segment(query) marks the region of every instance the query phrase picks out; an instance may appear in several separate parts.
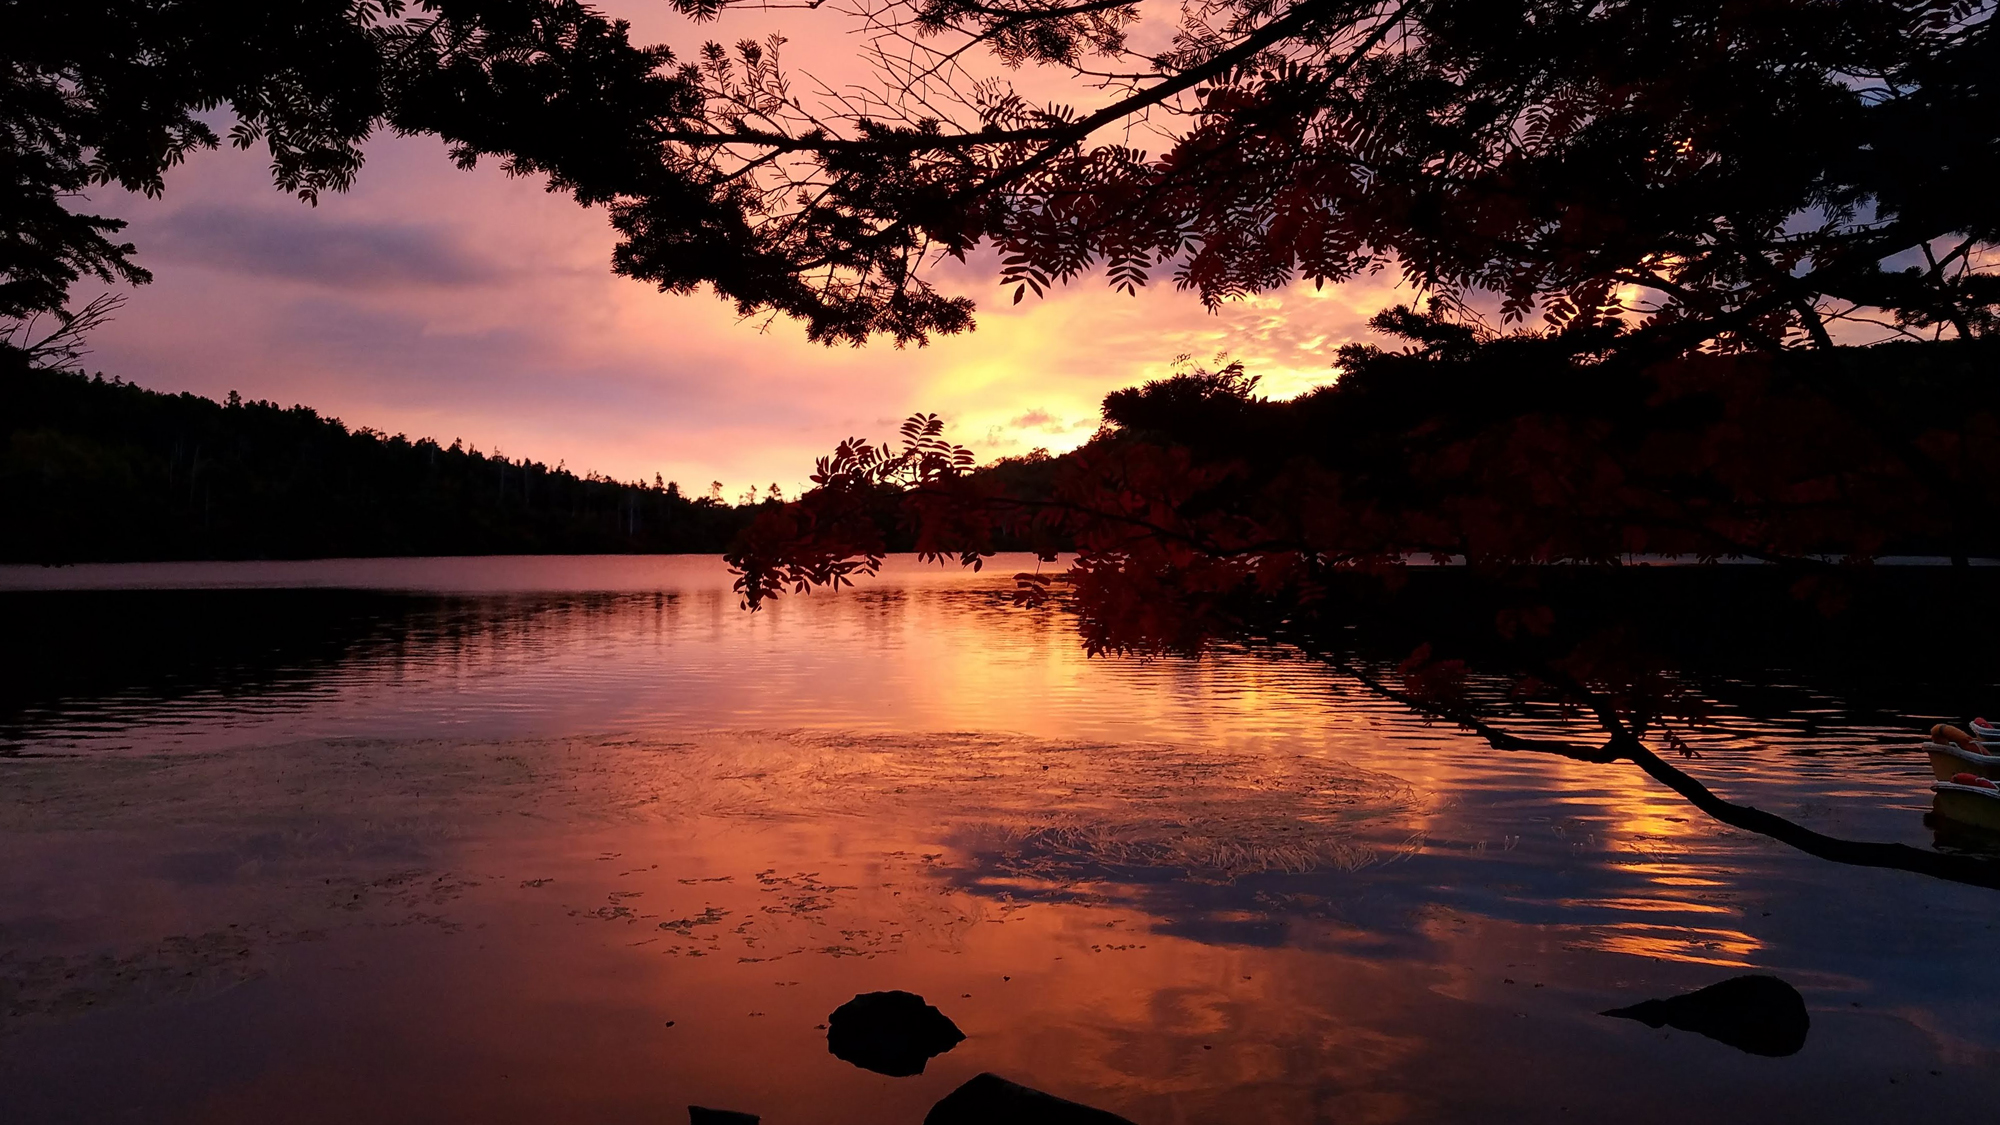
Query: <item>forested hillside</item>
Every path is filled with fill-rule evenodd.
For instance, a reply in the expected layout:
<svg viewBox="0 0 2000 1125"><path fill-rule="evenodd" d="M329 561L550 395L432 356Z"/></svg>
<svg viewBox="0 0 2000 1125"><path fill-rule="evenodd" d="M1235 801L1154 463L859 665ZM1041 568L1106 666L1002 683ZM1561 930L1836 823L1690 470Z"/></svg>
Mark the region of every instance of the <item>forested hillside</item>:
<svg viewBox="0 0 2000 1125"><path fill-rule="evenodd" d="M750 517L750 507L686 496L671 482L624 482L437 442L350 428L307 407L158 393L116 380L12 365L0 377L0 562L33 562L509 553L720 552Z"/></svg>

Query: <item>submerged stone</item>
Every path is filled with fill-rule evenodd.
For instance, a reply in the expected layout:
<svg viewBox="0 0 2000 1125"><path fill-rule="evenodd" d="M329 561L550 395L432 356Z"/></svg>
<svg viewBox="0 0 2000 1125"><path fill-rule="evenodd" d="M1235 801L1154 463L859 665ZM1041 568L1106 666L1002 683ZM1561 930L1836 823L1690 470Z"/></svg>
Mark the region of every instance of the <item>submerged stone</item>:
<svg viewBox="0 0 2000 1125"><path fill-rule="evenodd" d="M1755 1055L1783 1058L1803 1048L1811 1023L1802 997L1790 984L1769 975L1745 975L1675 997L1652 1000L1600 1014L1635 1020L1654 1028L1666 1026L1699 1034Z"/></svg>
<svg viewBox="0 0 2000 1125"><path fill-rule="evenodd" d="M834 1011L828 1020L828 1050L837 1057L859 1067L893 1077L921 1075L928 1060L953 1048L966 1037L947 1016L918 996L901 990L860 994Z"/></svg>
<svg viewBox="0 0 2000 1125"><path fill-rule="evenodd" d="M923 1125L1134 1125L1129 1120L1109 1112L1057 1097L1007 1080L991 1073L982 1073L962 1085L935 1105L924 1119Z"/></svg>
<svg viewBox="0 0 2000 1125"><path fill-rule="evenodd" d="M735 1111L689 1105L688 1109L690 1118L690 1125L757 1125L761 1118L757 1115Z"/></svg>

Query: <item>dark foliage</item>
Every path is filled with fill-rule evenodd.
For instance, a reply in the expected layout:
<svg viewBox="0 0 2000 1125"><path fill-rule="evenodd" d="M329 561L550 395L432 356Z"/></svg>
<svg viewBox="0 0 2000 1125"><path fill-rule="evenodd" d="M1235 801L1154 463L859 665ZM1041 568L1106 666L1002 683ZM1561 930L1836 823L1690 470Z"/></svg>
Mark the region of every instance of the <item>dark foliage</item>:
<svg viewBox="0 0 2000 1125"><path fill-rule="evenodd" d="M361 160L357 147L381 107L373 82L375 51L350 17L348 0L313 0L280 6L225 2L61 3L9 0L0 4L0 25L7 28L0 61L0 199L0 316L17 317L62 310L70 285L83 276L141 282L149 276L130 259L134 247L113 241L122 221L70 211L70 202L93 185L109 183L158 195L164 172L195 150L220 143L204 114L227 101L238 115L237 144L264 137L272 155L274 177L281 186L311 199L320 190L345 186Z"/></svg>
<svg viewBox="0 0 2000 1125"><path fill-rule="evenodd" d="M983 242L998 247L1014 299L1095 270L1128 292L1164 273L1211 304L1303 279L1338 282L1373 270L1397 270L1470 320L1480 306L1557 331L1622 319L1638 330L1617 345L1669 356L1699 345L1764 351L1803 342L1831 346L1830 322L1855 317L1907 332L1987 332L2000 297L1989 258L1999 231L1987 186L2000 174L1994 83L2000 64L1991 0L1228 0L1186 7L1172 47L1149 55L1126 42L1141 8L1114 0L910 0L870 9L887 86L821 116L769 96L784 87L767 52L713 53L703 72L712 114L673 139L724 176L763 187L756 223L814 232L826 244L964 255ZM1006 63L1065 69L1103 93L1087 106L1038 105L968 69L964 50L986 44ZM856 297L900 279L889 271L844 279ZM683 10L711 15L714 5L678 0Z"/></svg>
<svg viewBox="0 0 2000 1125"><path fill-rule="evenodd" d="M1617 565L1636 554L1781 563L1812 582L1879 555L2000 556L2000 345L1984 340L1681 359L1652 364L1602 359L1598 329L1475 342L1454 325L1395 309L1377 323L1414 339L1410 350L1350 349L1339 382L1293 401L1264 400L1241 368L1192 372L1108 396L1105 429L1081 449L1050 461L973 474L945 454L909 447L898 458L854 441L821 462L812 493L761 518L736 557L767 591L819 584L844 561L880 554L874 531L884 489L897 489L918 550L975 560L1006 541L1048 552L1074 543L1088 640L1096 649L1186 647L1239 628L1229 601L1246 588L1282 604L1313 602L1330 574L1405 575L1411 563L1455 559L1485 571L1555 564ZM850 521L865 495L871 523Z"/></svg>
<svg viewBox="0 0 2000 1125"><path fill-rule="evenodd" d="M1617 344L1669 356L1700 345L1753 350L1832 341L1828 324L1851 316L1910 333L1983 334L1996 323L1991 184L2000 174L1993 0L1289 0L1230 0L1193 7L1170 49L1144 55L1125 41L1139 9L1118 0L913 0L798 18L858 20L886 85L809 105L779 67L780 40L706 45L695 60L630 42L628 28L579 0L311 0L272 6L221 0L0 1L0 317L56 312L79 277L144 281L116 221L71 210L77 193L104 183L157 194L176 161L223 140L210 122L227 107L230 144L268 146L275 184L308 200L350 183L375 129L440 136L465 167L487 157L608 212L621 237L613 268L676 293L708 287L742 309L798 316L818 341L915 340L971 327L972 302L935 291L926 276L940 258L995 247L1016 299L1096 269L1128 291L1163 273L1213 303L1309 277L1323 283L1394 268L1468 318L1488 298L1507 321L1539 317L1551 332L1623 319L1637 330ZM966 65L973 44L990 45L1004 64L1064 67L1104 93L1093 106L1036 105ZM689 16L713 19L728 0L673 0ZM1153 134L1161 152L1130 147Z"/></svg>
<svg viewBox="0 0 2000 1125"><path fill-rule="evenodd" d="M1192 470L1228 470L1185 508L1191 515L1225 511L1255 523L1260 551L1289 546L1351 561L1416 555L1457 556L1481 562L1614 562L1627 553L1668 553L1799 562L1808 555L2000 555L2000 461L1993 460L2000 423L2000 343L1976 340L1788 352L1780 356L1697 356L1656 364L1603 361L1590 332L1509 337L1481 343L1405 308L1377 317L1377 327L1415 341L1407 350L1349 347L1340 381L1294 400L1263 400L1240 368L1191 373L1107 396L1104 417L1114 426L1094 447L1183 450Z"/></svg>
<svg viewBox="0 0 2000 1125"><path fill-rule="evenodd" d="M628 26L577 0L304 0L276 5L222 0L0 0L0 262L0 319L63 314L71 286L82 278L144 283L133 245L116 240L122 221L73 209L83 191L106 183L156 196L168 171L191 153L221 144L267 147L275 186L308 201L348 186L363 164L363 143L378 129L440 137L463 168L494 157L509 174L537 176L586 205L606 205L624 238L614 255L615 270L680 293L706 284L747 311L771 308L805 319L814 338L861 340L880 332L904 341L967 327L970 305L896 283L829 291L816 275L829 268L871 278L903 269L903 255L832 232L760 229L754 201L737 185L667 145L665 137L697 127L709 113L700 68L679 63L666 47L631 44ZM221 134L213 123L224 109L235 121Z"/></svg>
<svg viewBox="0 0 2000 1125"><path fill-rule="evenodd" d="M264 402L221 403L189 394L165 395L97 376L17 369L0 383L0 562L37 562L519 553L720 552L753 515L753 510L684 495L671 483L624 482L422 439L353 429L300 405L288 409Z"/></svg>

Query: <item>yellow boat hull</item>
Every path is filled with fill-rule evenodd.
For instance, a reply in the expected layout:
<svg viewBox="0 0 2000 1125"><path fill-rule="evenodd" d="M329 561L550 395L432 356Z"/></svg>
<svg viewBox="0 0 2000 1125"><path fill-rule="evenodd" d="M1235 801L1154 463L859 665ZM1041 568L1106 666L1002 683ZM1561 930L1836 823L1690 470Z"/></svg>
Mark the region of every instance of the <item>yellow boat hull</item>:
<svg viewBox="0 0 2000 1125"><path fill-rule="evenodd" d="M1960 772L2000 781L2000 755L1974 753L1959 746L1941 743L1928 743L1923 747L1928 753L1935 777L1940 781L1948 782Z"/></svg>
<svg viewBox="0 0 2000 1125"><path fill-rule="evenodd" d="M1934 786L1934 810L1938 816L1960 823L2000 831L2000 791L1977 787L1951 784L1947 782Z"/></svg>

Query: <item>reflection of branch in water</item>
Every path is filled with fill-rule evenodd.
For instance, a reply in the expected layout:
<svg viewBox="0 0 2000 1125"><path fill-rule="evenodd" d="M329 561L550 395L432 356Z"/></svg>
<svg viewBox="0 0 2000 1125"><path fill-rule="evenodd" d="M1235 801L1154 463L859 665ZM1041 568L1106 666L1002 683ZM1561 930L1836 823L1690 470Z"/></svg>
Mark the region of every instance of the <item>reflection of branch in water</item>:
<svg viewBox="0 0 2000 1125"><path fill-rule="evenodd" d="M1847 865L1901 870L1965 884L2000 890L2000 863L1973 856L1935 852L1902 844L1849 840L1820 833L1776 814L1726 800L1649 750L1602 698L1568 676L1559 676L1567 689L1587 703L1610 737L1603 745L1594 747L1557 739L1522 737L1495 726L1467 707L1450 706L1390 687L1358 662L1289 635L1284 638L1312 656L1347 674L1371 692L1419 713L1454 722L1499 750L1547 753L1598 765L1628 759L1717 822L1770 838L1811 855Z"/></svg>

